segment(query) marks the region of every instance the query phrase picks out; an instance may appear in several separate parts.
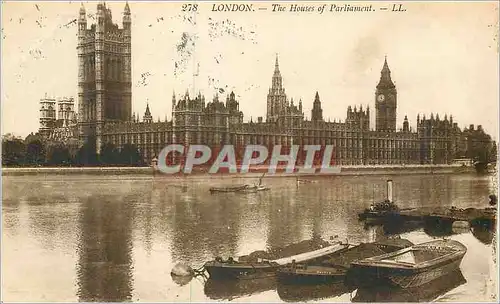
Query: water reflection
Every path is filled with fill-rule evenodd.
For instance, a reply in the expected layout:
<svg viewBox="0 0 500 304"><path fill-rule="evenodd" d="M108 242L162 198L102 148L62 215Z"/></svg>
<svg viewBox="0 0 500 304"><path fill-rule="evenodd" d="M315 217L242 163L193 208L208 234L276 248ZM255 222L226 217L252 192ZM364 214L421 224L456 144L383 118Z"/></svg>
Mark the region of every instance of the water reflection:
<svg viewBox="0 0 500 304"><path fill-rule="evenodd" d="M476 225L478 226L472 226L471 229L472 233L476 239L477 239L484 244L488 245L492 244L493 241L495 237L495 227L491 227L480 225Z"/></svg>
<svg viewBox="0 0 500 304"><path fill-rule="evenodd" d="M279 296L283 301L290 302L302 302L314 300L333 298L348 293L353 290L344 285L343 281L326 284L310 285L296 285L278 284L277 291Z"/></svg>
<svg viewBox="0 0 500 304"><path fill-rule="evenodd" d="M380 235L389 236L397 235L414 231L422 230L429 236L437 238L451 236L451 235L462 234L471 232L474 237L483 243L487 245L491 244L494 237L495 237L495 228L494 224L482 225L481 224L469 226L470 225L455 225L450 221L397 221L399 222L386 223L378 225L364 225L364 229L370 231L377 231L380 239Z"/></svg>
<svg viewBox="0 0 500 304"><path fill-rule="evenodd" d="M280 189L280 193L273 194L273 202L267 206L268 210L267 214L269 224L268 229L267 248L272 249L278 247L284 247L289 244L297 242L301 240L302 235L303 221L307 220L303 213L307 211L301 206L303 202L297 201L294 194L297 190L291 187L290 188ZM313 198L308 202L315 205L317 201Z"/></svg>
<svg viewBox="0 0 500 304"><path fill-rule="evenodd" d="M196 268L216 256L240 256L254 251L280 247L311 238L338 236L339 240L355 243L381 240L399 234L416 244L436 237L449 236L464 243L475 257L491 250L495 240L494 229L475 227L457 234L448 227L406 223L402 226L363 227L356 214L371 203L385 197L387 178L394 180L394 198L402 208L434 205L464 207L486 207L491 186L489 178L464 175L351 176L314 178L318 182L297 186L294 178L265 178L264 182L272 190L261 193L210 195L208 189L212 186L228 183L248 183L248 180L217 179L181 180L170 178L147 178L139 176L114 176L100 177L83 175L51 177L3 177L3 243L2 250L4 285L4 300L97 301L139 301L156 302L189 301L203 302L209 299L227 299L247 296L259 303L274 295L273 301L301 301L324 298L333 299L342 290L323 286L315 288L278 286L268 282L241 282L221 285L210 280L203 284L198 281L174 282L169 274L175 263L184 262ZM488 253L484 258L465 258L462 264L464 273L469 280L464 292L477 296L477 286L487 284L491 260ZM36 262L27 263L28 256L37 256ZM48 268L55 279L45 278Z"/></svg>
<svg viewBox="0 0 500 304"><path fill-rule="evenodd" d="M173 231L171 248L174 260L183 261L190 263L201 263L203 261L219 255L235 255L239 238L238 231L241 210L239 201L235 201L215 196L208 195L195 188L190 192L173 192L170 202L173 206L171 217Z"/></svg>
<svg viewBox="0 0 500 304"><path fill-rule="evenodd" d="M352 302L429 302L461 285L465 284L466 280L460 270L458 270L423 285L418 288L403 289L398 287L390 286L379 286L368 288L361 288L357 290Z"/></svg>
<svg viewBox="0 0 500 304"><path fill-rule="evenodd" d="M79 256L77 273L78 283L78 296L80 301L120 302L130 300L132 293L132 265L131 252L132 248L131 235L131 224L133 212L133 206L127 197L108 197L92 196L84 203L80 212L80 231L78 249Z"/></svg>
<svg viewBox="0 0 500 304"><path fill-rule="evenodd" d="M276 277L265 277L263 278L235 280L230 281L224 280L215 280L210 278L205 282L204 289L204 293L208 298L216 300L230 300L263 292L276 289Z"/></svg>

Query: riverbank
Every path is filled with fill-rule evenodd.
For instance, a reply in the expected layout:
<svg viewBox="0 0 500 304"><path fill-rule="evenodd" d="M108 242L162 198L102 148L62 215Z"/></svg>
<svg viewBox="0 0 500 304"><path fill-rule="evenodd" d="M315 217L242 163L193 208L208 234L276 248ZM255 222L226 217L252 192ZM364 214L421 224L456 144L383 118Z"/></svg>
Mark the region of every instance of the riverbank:
<svg viewBox="0 0 500 304"><path fill-rule="evenodd" d="M267 173L266 177L316 176L335 175L390 175L423 174L446 174L475 173L474 169L470 167L465 168L457 165L379 165L375 166L342 166L340 172L332 174L320 174L322 173L310 174L292 173L278 172L273 174ZM156 171L151 167L41 167L39 168L2 168L2 176L9 176L38 175L58 175L74 174L97 175L135 175L168 176L169 175ZM213 174L213 176L222 177L253 178L267 172L266 168L262 167L248 173L235 173L237 174L221 173ZM176 174L171 176L182 177L204 177L209 174L205 172L194 172L191 174Z"/></svg>

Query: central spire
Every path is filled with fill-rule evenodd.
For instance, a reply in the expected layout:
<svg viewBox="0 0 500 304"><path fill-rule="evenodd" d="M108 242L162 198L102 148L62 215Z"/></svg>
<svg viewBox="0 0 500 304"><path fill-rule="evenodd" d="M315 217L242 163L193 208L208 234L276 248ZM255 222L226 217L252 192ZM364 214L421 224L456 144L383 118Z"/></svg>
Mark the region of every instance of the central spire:
<svg viewBox="0 0 500 304"><path fill-rule="evenodd" d="M282 90L282 79L281 74L279 69L278 54L276 54L275 64L275 68L274 73L272 79L272 89L274 90L278 90L278 91Z"/></svg>
<svg viewBox="0 0 500 304"><path fill-rule="evenodd" d="M279 65L278 57L278 53L276 53L275 65L274 76L280 76Z"/></svg>

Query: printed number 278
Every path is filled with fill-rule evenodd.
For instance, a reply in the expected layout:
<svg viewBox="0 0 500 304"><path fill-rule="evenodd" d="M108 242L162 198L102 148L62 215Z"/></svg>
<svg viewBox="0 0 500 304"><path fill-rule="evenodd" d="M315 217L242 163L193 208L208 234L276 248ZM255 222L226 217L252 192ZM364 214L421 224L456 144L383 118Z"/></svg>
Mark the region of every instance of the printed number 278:
<svg viewBox="0 0 500 304"><path fill-rule="evenodd" d="M199 4L186 4L182 5L182 10L183 12L190 11L197 11L198 5Z"/></svg>

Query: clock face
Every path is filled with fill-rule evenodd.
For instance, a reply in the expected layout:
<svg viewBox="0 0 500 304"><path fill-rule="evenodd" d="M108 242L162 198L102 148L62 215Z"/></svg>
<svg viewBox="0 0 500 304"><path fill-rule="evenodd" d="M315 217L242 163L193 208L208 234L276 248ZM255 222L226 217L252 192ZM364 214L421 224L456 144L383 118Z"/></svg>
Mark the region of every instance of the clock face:
<svg viewBox="0 0 500 304"><path fill-rule="evenodd" d="M383 94L379 94L381 95L378 95L377 99L380 103L381 102L385 100L385 96Z"/></svg>

